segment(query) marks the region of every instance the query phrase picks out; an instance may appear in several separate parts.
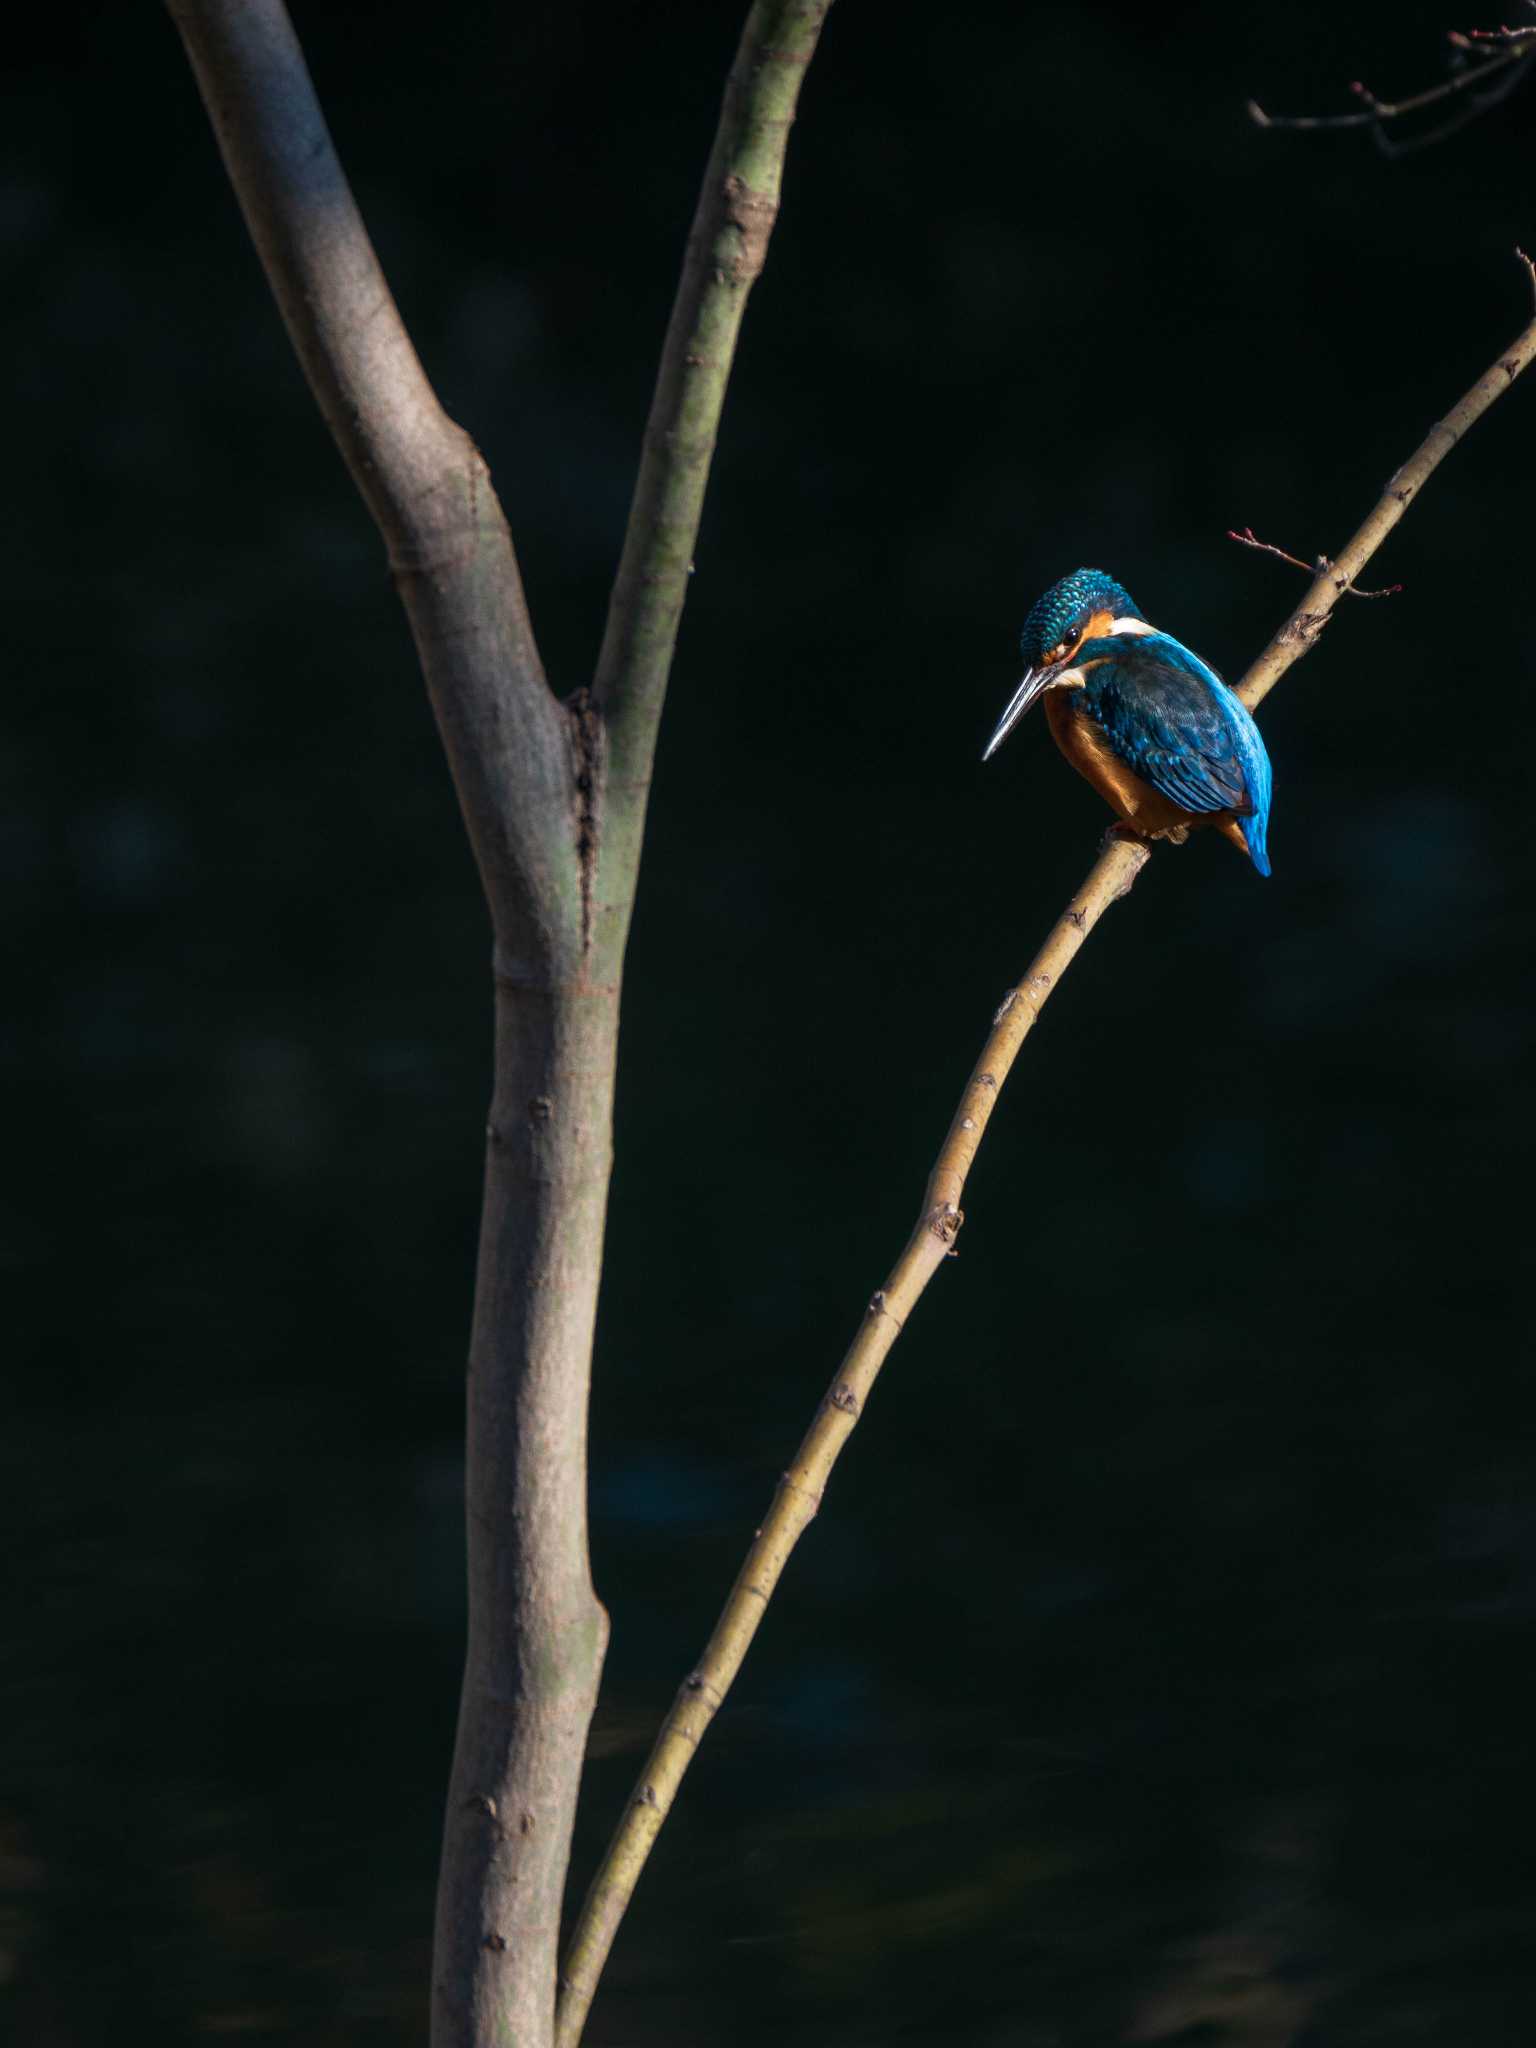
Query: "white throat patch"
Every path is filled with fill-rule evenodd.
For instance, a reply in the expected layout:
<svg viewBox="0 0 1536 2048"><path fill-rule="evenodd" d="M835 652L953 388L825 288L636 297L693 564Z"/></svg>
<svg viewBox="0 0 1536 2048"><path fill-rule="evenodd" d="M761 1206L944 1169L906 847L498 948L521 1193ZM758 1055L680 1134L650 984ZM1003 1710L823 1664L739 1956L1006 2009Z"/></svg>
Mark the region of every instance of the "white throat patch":
<svg viewBox="0 0 1536 2048"><path fill-rule="evenodd" d="M1109 629L1110 635L1152 635L1158 630L1145 620L1129 617L1122 617L1114 620Z"/></svg>

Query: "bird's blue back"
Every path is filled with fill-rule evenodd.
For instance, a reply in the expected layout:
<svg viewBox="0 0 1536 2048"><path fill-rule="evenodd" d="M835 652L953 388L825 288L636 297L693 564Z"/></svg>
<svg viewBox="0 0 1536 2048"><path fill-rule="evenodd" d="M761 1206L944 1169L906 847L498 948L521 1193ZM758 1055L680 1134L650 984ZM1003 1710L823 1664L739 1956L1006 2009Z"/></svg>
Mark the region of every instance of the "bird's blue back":
<svg viewBox="0 0 1536 2048"><path fill-rule="evenodd" d="M1252 863L1262 875L1270 874L1265 840L1272 790L1272 769L1258 729L1246 707L1205 663L1168 634L1152 632L1116 635L1083 643L1073 662L1085 675L1080 705L1105 734L1114 754L1171 802L1197 815L1232 810L1242 815Z"/></svg>

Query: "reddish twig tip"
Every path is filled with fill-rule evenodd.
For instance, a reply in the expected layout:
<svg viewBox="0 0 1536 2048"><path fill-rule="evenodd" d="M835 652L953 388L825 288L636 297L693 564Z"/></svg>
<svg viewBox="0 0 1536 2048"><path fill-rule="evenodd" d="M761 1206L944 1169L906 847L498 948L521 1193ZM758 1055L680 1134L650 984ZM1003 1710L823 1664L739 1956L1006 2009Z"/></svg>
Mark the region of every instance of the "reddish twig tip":
<svg viewBox="0 0 1536 2048"><path fill-rule="evenodd" d="M1228 529L1228 537L1242 545L1270 554L1310 576L1325 574L1334 566L1329 557L1320 554L1310 563L1272 544L1258 539L1250 525L1242 530ZM1336 586L1341 594L1367 599L1382 598L1401 593L1403 585L1397 584L1372 590L1362 589L1347 581L1339 581Z"/></svg>
<svg viewBox="0 0 1536 2048"><path fill-rule="evenodd" d="M1463 32L1451 32L1449 39L1459 47L1466 47L1474 43L1490 42L1508 45L1526 43L1536 37L1536 26L1514 27L1503 25L1496 29L1474 29Z"/></svg>

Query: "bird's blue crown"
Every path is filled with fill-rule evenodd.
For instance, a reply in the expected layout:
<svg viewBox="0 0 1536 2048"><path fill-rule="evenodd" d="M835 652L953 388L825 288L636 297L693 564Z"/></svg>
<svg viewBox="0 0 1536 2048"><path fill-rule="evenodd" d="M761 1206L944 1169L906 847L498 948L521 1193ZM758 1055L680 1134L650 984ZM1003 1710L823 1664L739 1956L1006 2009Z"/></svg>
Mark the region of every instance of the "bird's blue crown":
<svg viewBox="0 0 1536 2048"><path fill-rule="evenodd" d="M1064 641L1070 642L1081 625L1097 611L1110 611L1116 617L1142 617L1137 606L1122 586L1102 570L1082 568L1057 582L1037 600L1029 613L1021 635L1021 653L1030 668L1041 666L1047 653Z"/></svg>

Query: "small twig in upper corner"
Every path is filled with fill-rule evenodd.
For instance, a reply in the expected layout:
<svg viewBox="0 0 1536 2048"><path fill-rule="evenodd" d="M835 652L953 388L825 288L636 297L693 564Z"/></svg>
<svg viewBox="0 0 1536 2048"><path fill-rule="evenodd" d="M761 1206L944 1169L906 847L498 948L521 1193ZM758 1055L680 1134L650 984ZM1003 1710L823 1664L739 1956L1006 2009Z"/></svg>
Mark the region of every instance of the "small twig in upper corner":
<svg viewBox="0 0 1536 2048"><path fill-rule="evenodd" d="M1248 101L1248 115L1261 127L1297 131L1369 129L1378 148L1389 157L1396 157L1443 140L1501 102L1521 80L1536 54L1536 27L1490 31L1452 32L1447 39L1463 61L1468 57L1476 60L1442 83L1397 102L1382 100L1360 81L1353 81L1349 90L1364 104L1365 112L1329 116L1271 116L1253 100ZM1388 133L1388 124L1467 91L1470 98L1451 119L1403 142Z"/></svg>
<svg viewBox="0 0 1536 2048"><path fill-rule="evenodd" d="M1522 44L1536 37L1536 26L1513 27L1502 25L1495 29L1474 29L1466 31L1450 31L1447 38L1456 48L1467 49L1479 44L1492 43L1508 46ZM1530 11L1536 0L1526 0L1527 10Z"/></svg>
<svg viewBox="0 0 1536 2048"><path fill-rule="evenodd" d="M1240 531L1228 529L1228 537L1247 547L1268 553L1311 576L1327 572L1333 566L1327 555L1319 555L1314 562L1308 563L1276 546L1259 539L1250 526ZM1398 584L1373 590L1366 590L1345 582L1339 586L1342 594L1368 599L1382 598L1401 593L1403 586Z"/></svg>
<svg viewBox="0 0 1536 2048"><path fill-rule="evenodd" d="M1516 245L1514 253L1526 270L1532 284L1533 296L1536 296L1536 262L1523 249Z"/></svg>

